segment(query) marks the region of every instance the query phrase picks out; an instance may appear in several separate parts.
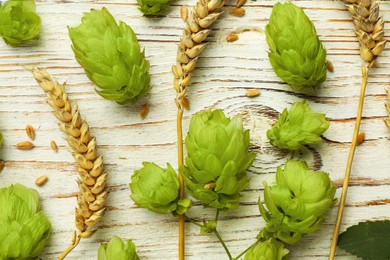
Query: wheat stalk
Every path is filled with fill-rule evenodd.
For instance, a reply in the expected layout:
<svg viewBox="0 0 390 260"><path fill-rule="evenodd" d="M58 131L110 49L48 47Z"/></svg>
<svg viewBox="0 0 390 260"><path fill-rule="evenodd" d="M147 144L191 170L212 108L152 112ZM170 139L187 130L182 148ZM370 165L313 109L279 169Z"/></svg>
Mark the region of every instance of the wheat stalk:
<svg viewBox="0 0 390 260"><path fill-rule="evenodd" d="M192 72L195 68L199 56L206 46L205 40L211 30L209 29L222 13L219 9L225 4L225 0L199 0L196 4L195 8L189 13L187 7L183 6L180 11L181 16L186 24L178 46L177 59L177 64L172 66L172 70L174 77L174 86L176 93L175 101L178 110L177 117L177 129L178 151L178 165L183 165L183 144L182 121L184 109L189 109L189 101L186 95L188 86ZM185 220L183 214L179 218L179 259L183 260L185 255ZM178 177L180 182L179 198L183 199L185 195L184 186L184 182L182 176L179 171Z"/></svg>
<svg viewBox="0 0 390 260"><path fill-rule="evenodd" d="M345 206L348 188L355 151L358 144L358 139L362 115L365 96L369 73L369 69L373 67L378 56L384 49L386 42L383 38L384 34L384 22L382 17L379 17L379 4L374 0L343 0L346 4L350 13L352 14L353 22L355 26L355 32L358 38L360 47L360 54L365 63L362 67L362 83L360 93L357 113L355 125L345 174L336 222L329 254L329 260L334 260L343 214Z"/></svg>
<svg viewBox="0 0 390 260"><path fill-rule="evenodd" d="M78 184L80 191L77 197L78 206L75 213L75 224L78 231L78 235L74 232L72 244L58 257L62 259L77 246L81 238L89 238L96 230L96 224L100 221L104 214L106 209L105 204L108 194L106 186L107 173L104 172L103 159L97 152L96 138L92 135L87 122L81 116L77 105L72 106L65 91L65 83L60 84L43 69L33 68L31 71L35 79L46 94L48 103L54 110L54 114L60 122L59 127L65 134L66 139L72 150L72 154L77 164L76 169L80 177Z"/></svg>

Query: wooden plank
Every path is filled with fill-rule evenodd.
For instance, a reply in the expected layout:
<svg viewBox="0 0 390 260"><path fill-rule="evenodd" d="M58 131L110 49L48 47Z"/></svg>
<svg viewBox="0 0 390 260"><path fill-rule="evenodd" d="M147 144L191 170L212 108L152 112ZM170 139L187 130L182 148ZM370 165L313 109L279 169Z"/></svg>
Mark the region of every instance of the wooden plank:
<svg viewBox="0 0 390 260"><path fill-rule="evenodd" d="M34 188L34 179L40 175L49 175L49 182L38 190L42 197L42 208L53 223L53 234L42 256L43 259L55 259L70 241L74 225L75 196L77 190L73 159L42 92L23 66L39 66L46 69L60 80L69 82L67 88L71 100L77 102L97 138L100 151L104 154L109 176L108 182L110 193L108 201L109 210L101 223L99 231L91 238L83 240L67 259L95 259L100 242L107 241L114 235L133 240L142 259L176 259L178 227L174 217L157 215L136 207L129 197L128 185L132 172L141 166L141 161L152 161L162 165L176 162L176 141L174 93L172 86L171 65L175 63L176 52L183 25L178 13L181 5L192 5L196 2L175 1L165 17L147 18L140 15L135 0L94 1L69 0L37 0L37 9L43 20L42 33L37 45L13 49L0 41L0 127L4 135L4 143L0 155L7 163L0 175L1 186L17 182ZM229 3L209 38L209 45L200 58L189 89L191 110L185 114L184 125L186 132L191 114L206 108L222 108L230 115L241 114L252 135L251 149L257 153L256 161L248 171L252 182L245 192L239 208L223 216L219 224L222 235L235 256L251 244L264 223L259 214L256 204L258 196L262 194L262 181L273 182L276 167L282 165L290 155L272 147L268 142L265 133L282 109L305 97L294 92L275 75L268 61L264 29L275 1L247 1L245 17L239 18L227 14L234 2ZM311 166L328 172L339 188L342 182L353 128L359 92L361 62L350 16L340 1L323 0L319 1L296 1L314 22L328 52L328 59L333 62L335 70L313 96L308 97L310 105L317 111L326 113L332 124L324 136L325 142L310 149L306 156ZM93 91L94 87L73 57L67 32L67 26L77 26L83 11L107 6L116 18L124 21L133 27L151 65L152 83L154 87L149 96L134 106L121 106L102 99ZM390 51L386 48L378 60L377 67L371 71L362 127L366 134L366 141L358 147L352 175L352 180L342 229L367 219L384 219L390 215L389 197L390 165L389 132L381 121L386 114L383 105L386 99L384 88L389 86L388 76ZM291 259L326 259L337 210L333 210L321 230L304 238L303 242L291 247ZM198 228L187 224L187 259L226 259L225 253L215 238L200 235ZM24 131L26 124L32 124L36 130L35 150L27 151L16 150L14 144L27 138ZM213 217L213 211L196 204L189 214L200 221ZM144 121L138 115L141 105L147 102L151 111ZM224 38L232 31L240 31L249 30L239 33L239 40L228 44ZM386 21L390 21L390 3L381 2L380 7ZM251 88L261 89L261 96L249 99L244 92ZM337 259L356 259L339 249ZM59 146L58 154L50 150L50 140L55 140ZM385 34L390 36L390 30L386 29Z"/></svg>

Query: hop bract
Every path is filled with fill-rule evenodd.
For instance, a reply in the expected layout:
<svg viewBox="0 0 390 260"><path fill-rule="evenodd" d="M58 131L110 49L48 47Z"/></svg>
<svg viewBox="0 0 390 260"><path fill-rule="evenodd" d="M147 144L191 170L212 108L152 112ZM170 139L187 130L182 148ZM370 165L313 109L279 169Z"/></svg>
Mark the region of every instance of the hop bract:
<svg viewBox="0 0 390 260"><path fill-rule="evenodd" d="M82 24L74 28L69 28L69 35L73 44L72 48L77 61L84 69L88 77L92 81L99 87L95 91L104 98L115 101L119 104L131 104L135 103L137 99L147 94L150 90L149 62L145 58L144 52L140 50L140 47L135 34L131 28L123 22L117 23L113 17L105 7L101 11L97 10L93 10L82 17Z"/></svg>
<svg viewBox="0 0 390 260"><path fill-rule="evenodd" d="M264 198L266 207L259 201L259 206L260 212L267 224L259 237L272 237L289 244L293 244L299 241L303 235L316 231L327 217L327 211L331 209L336 203L336 199L334 199L336 188L335 184L330 180L328 174L324 172L316 172L308 168L306 162L302 161L291 160L286 162L285 169L278 168L276 174L276 184L271 186L264 182Z"/></svg>
<svg viewBox="0 0 390 260"><path fill-rule="evenodd" d="M170 2L170 0L137 0L137 1L139 5L139 10L146 16L159 15L164 13L169 6Z"/></svg>
<svg viewBox="0 0 390 260"><path fill-rule="evenodd" d="M33 0L9 0L2 5L0 1L0 35L9 46L16 47L25 42L33 39L37 37L40 32L41 20L39 16L37 15L35 1Z"/></svg>
<svg viewBox="0 0 390 260"><path fill-rule="evenodd" d="M0 188L0 259L37 259L44 247L49 237L51 230L51 225L47 218L40 209L40 201L39 196L36 190L28 188L20 184L16 184L5 188Z"/></svg>
<svg viewBox="0 0 390 260"><path fill-rule="evenodd" d="M266 39L270 48L269 57L270 62L278 76L284 81L290 85L299 89L303 89L307 87L315 87L325 81L327 72L326 63L326 51L323 46L318 37L314 25L305 14L302 9L289 2L282 4L277 2L273 8L269 23L266 27Z"/></svg>
<svg viewBox="0 0 390 260"><path fill-rule="evenodd" d="M267 240L262 242L258 242L253 246L249 249L245 256L244 260L283 260L287 259L287 256L289 252L285 247L284 249L284 244L276 240L276 239L271 238Z"/></svg>
<svg viewBox="0 0 390 260"><path fill-rule="evenodd" d="M329 128L330 123L325 119L326 115L314 112L305 101L300 102L295 102L289 110L285 109L283 111L279 116L278 121L274 124L272 128L267 131L267 136L273 146L276 146L282 149L294 150L298 150L302 148L306 145L315 144L322 141L321 135Z"/></svg>
<svg viewBox="0 0 390 260"><path fill-rule="evenodd" d="M136 248L135 244L131 241L129 241L123 242L119 237L115 236L114 237L113 236L109 242L110 243L104 243L99 247L98 254L98 260L139 260L139 257L136 252Z"/></svg>
<svg viewBox="0 0 390 260"><path fill-rule="evenodd" d="M138 206L146 208L154 212L162 214L171 213L184 214L187 209L191 207L191 201L188 199L178 200L180 184L177 175L175 171L170 164L167 164L168 169L164 169L153 163L147 162L143 162L144 167L135 171L131 178L130 188L132 193L131 198Z"/></svg>
<svg viewBox="0 0 390 260"><path fill-rule="evenodd" d="M237 207L240 196L240 192L247 187L249 181L246 177L246 171L252 164L256 154L248 153L249 141L249 130L244 131L241 118L237 116L232 119L226 117L221 110L206 110L198 113L193 116L190 123L189 131L185 140L188 154L186 161L186 167L180 167L180 171L183 175L187 188L189 194L200 201L206 206L226 210Z"/></svg>

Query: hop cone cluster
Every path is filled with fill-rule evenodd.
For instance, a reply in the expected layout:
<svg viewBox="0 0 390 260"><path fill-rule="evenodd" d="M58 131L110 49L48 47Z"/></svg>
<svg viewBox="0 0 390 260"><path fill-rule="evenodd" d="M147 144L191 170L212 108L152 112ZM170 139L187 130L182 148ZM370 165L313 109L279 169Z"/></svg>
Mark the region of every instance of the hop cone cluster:
<svg viewBox="0 0 390 260"><path fill-rule="evenodd" d="M295 102L289 110L285 109L283 111L279 116L278 121L274 124L272 128L267 131L267 135L272 145L276 146L282 149L295 150L300 150L303 146L318 143L322 141L321 135L329 128L329 121L325 120L326 115L314 112L305 101L300 102Z"/></svg>
<svg viewBox="0 0 390 260"><path fill-rule="evenodd" d="M168 169L164 169L153 163L147 162L143 162L144 167L135 171L131 178L130 188L132 193L131 196L132 200L139 206L150 210L157 213L164 214L171 213L184 214L191 206L191 200L187 199L179 200L179 192L180 184L176 173L170 164L167 164Z"/></svg>
<svg viewBox="0 0 390 260"><path fill-rule="evenodd" d="M283 260L287 259L287 254L288 256L289 251L285 248L283 243L276 240L276 239L271 238L267 240L262 242L258 242L253 246L249 249L245 256L244 260Z"/></svg>
<svg viewBox="0 0 390 260"><path fill-rule="evenodd" d="M139 257L136 252L136 248L135 244L131 241L129 241L123 242L119 237L115 236L108 242L110 243L104 243L99 247L98 254L98 260L139 260Z"/></svg>
<svg viewBox="0 0 390 260"><path fill-rule="evenodd" d="M274 238L289 244L297 243L304 235L318 230L321 225L327 217L326 212L332 208L336 202L334 198L336 187L334 183L330 180L328 174L324 172L317 172L310 170L304 161L289 160L286 164L284 169L278 168L276 174L276 183L271 186L264 182L264 198L266 207L259 201L259 206L260 212L267 223L266 227L260 232L259 237L264 238Z"/></svg>
<svg viewBox="0 0 390 260"><path fill-rule="evenodd" d="M72 48L77 61L84 69L89 79L95 83L99 88L95 91L104 98L115 101L120 105L136 103L137 99L147 94L150 90L149 62L145 58L144 52L141 52L139 44L135 34L131 28L123 22L117 23L113 17L105 7L101 11L97 10L93 10L82 17L82 24L74 28L69 28L69 35L73 44Z"/></svg>
<svg viewBox="0 0 390 260"><path fill-rule="evenodd" d="M277 2L273 8L269 23L266 27L266 39L270 48L269 59L277 75L285 82L299 90L309 87L315 87L326 80L326 51L323 46L318 37L314 25L305 14L302 9L296 6L292 3L287 2L283 4Z"/></svg>
<svg viewBox="0 0 390 260"><path fill-rule="evenodd" d="M47 218L40 209L40 199L37 191L26 187L20 184L16 184L5 188L0 188L0 259L37 259L42 251L49 237L51 230L51 225Z"/></svg>
<svg viewBox="0 0 390 260"><path fill-rule="evenodd" d="M146 16L160 15L164 13L169 6L170 4L170 0L137 0L137 1L139 5L139 10Z"/></svg>
<svg viewBox="0 0 390 260"><path fill-rule="evenodd" d="M41 23L41 19L36 12L36 6L34 0L9 0L2 5L0 1L0 35L9 46L16 47L27 41L31 40L37 37L40 32Z"/></svg>
<svg viewBox="0 0 390 260"><path fill-rule="evenodd" d="M185 140L188 155L186 159L186 166L181 166L180 169L186 184L188 193L192 196L200 201L206 206L224 210L228 210L237 207L240 196L240 192L247 187L249 180L246 176L246 171L252 164L255 157L255 153L248 153L249 141L249 130L244 131L241 118L237 116L232 119L226 117L222 110L206 111L199 112L193 116L190 123L188 135Z"/></svg>

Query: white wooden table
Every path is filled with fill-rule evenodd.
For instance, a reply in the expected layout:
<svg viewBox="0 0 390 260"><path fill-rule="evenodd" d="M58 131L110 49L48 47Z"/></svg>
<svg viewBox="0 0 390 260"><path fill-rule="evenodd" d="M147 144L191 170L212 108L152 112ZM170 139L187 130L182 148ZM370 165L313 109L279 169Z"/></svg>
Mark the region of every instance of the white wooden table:
<svg viewBox="0 0 390 260"><path fill-rule="evenodd" d="M180 5L194 5L195 1L175 1L165 18L146 18L141 15L134 0L89 1L85 0L37 0L37 9L43 20L41 36L36 46L13 49L0 42L0 128L5 138L0 155L6 162L6 167L0 174L0 185L4 186L18 182L37 189L41 193L43 209L52 222L53 233L41 259L54 259L69 244L74 226L74 212L77 190L75 164L60 130L42 91L23 66L39 66L46 69L61 81L67 81L70 100L77 102L97 138L109 175L108 182L110 193L108 200L109 209L102 221L99 230L92 238L83 240L67 259L95 259L100 242L107 241L114 235L133 240L138 245L138 253L142 259L177 259L178 221L169 215L161 216L135 206L130 199L128 183L134 170L141 167L142 161L153 161L164 167L166 161L176 165L176 107L173 101L175 93L172 87L171 65L175 62L178 41L184 24L179 16ZM245 191L239 208L222 217L219 227L233 255L237 255L254 241L258 232L264 225L256 204L257 198L262 192L262 181L273 182L276 167L284 164L289 155L271 146L267 140L265 133L282 109L305 97L295 93L275 75L268 61L264 29L275 1L259 0L245 4L246 15L240 18L229 15L228 11L235 3L229 2L226 11L211 33L208 46L201 56L188 93L192 109L185 113L184 125L186 132L191 114L206 108L222 108L230 115L241 114L251 133L252 150L258 154L248 174L251 179L250 187ZM313 168L327 171L340 188L344 174L354 122L361 78L358 46L349 14L341 1L315 0L311 1L296 1L313 21L335 67L334 73L328 73L328 79L319 89L315 96L307 97L311 106L317 111L326 113L332 124L325 134L325 143L312 147L307 158ZM106 6L117 19L127 22L135 31L150 63L153 89L148 97L135 106L121 106L101 98L94 92L93 86L73 57L66 27L79 25L82 12ZM390 218L390 134L382 121L385 114L385 87L390 85L390 51L386 48L371 72L361 130L366 132L366 140L357 149L342 230L363 220ZM299 244L289 247L292 259L327 259L336 213L335 208L320 230L304 238ZM225 252L215 238L200 235L198 227L188 224L186 228L186 259L226 259ZM27 139L24 128L31 123L36 129L35 149L29 151L16 150L15 144ZM214 212L196 204L189 214L197 219L210 218ZM385 20L390 22L390 3L380 2L380 8ZM49 182L39 189L33 182L39 175L49 175ZM143 121L139 116L139 108L147 101L150 106L150 113ZM228 44L224 38L232 31L242 31L248 30L239 34L239 40ZM261 96L251 99L245 96L246 89L261 89ZM337 259L356 259L342 250L338 250ZM50 149L50 140L55 140L59 146L58 154ZM386 22L385 35L390 36L389 23Z"/></svg>

